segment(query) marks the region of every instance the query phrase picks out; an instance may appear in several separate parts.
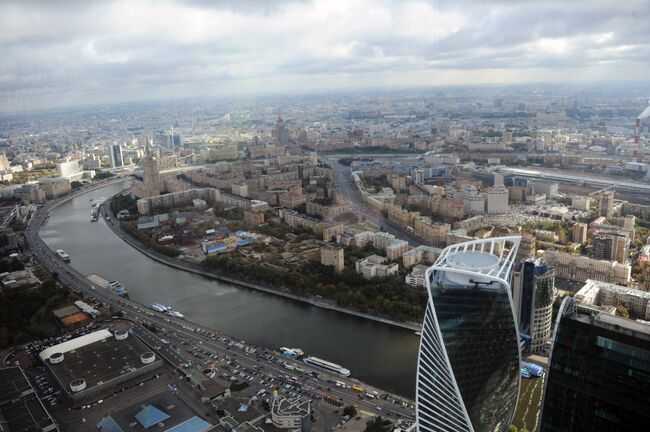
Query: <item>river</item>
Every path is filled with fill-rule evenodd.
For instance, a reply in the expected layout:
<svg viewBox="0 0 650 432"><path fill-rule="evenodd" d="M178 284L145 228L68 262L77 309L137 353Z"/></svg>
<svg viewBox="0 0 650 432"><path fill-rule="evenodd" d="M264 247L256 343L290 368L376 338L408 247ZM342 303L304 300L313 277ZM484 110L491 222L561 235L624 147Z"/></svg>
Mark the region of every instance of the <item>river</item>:
<svg viewBox="0 0 650 432"><path fill-rule="evenodd" d="M52 249L63 248L70 254L72 266L83 274L98 274L110 279L116 279L125 284L132 299L145 304L156 301L169 304L186 315L187 319L262 347L277 349L282 346L300 348L307 353L338 363L351 370L353 377L377 387L414 399L417 355L419 338L410 331L297 302L170 268L147 257L126 244L101 221L90 223L90 199L109 197L127 187L129 179L79 196L58 207L41 228L40 236Z"/></svg>

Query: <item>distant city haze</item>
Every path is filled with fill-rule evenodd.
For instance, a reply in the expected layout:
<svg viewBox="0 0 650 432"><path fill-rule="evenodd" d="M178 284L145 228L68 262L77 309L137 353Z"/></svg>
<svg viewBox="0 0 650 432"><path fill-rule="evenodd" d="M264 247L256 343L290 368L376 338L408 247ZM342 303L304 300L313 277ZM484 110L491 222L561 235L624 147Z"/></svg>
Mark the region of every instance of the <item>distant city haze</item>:
<svg viewBox="0 0 650 432"><path fill-rule="evenodd" d="M271 1L143 0L123 1L3 1L0 6L0 110L9 113L28 110L203 96L228 96L308 92L368 88L481 84L568 83L621 80L646 80L650 75L650 10L646 1L479 1L385 1L355 0Z"/></svg>

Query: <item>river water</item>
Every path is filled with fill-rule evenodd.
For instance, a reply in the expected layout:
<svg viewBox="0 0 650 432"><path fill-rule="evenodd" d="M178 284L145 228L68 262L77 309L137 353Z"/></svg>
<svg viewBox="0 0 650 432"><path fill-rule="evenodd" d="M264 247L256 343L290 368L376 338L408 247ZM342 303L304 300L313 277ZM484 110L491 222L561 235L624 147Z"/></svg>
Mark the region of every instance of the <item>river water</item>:
<svg viewBox="0 0 650 432"><path fill-rule="evenodd" d="M90 223L90 199L109 197L127 187L129 179L77 197L58 207L41 228L41 237L52 249L63 248L71 255L71 265L83 274L98 274L110 280L117 279L128 287L130 298L141 303L159 302L169 304L184 314L187 319L262 347L277 349L282 346L300 348L307 353L338 363L351 370L354 378L410 398L414 398L416 366L419 338L413 332L323 309L170 268L147 257L126 244L101 221Z"/></svg>

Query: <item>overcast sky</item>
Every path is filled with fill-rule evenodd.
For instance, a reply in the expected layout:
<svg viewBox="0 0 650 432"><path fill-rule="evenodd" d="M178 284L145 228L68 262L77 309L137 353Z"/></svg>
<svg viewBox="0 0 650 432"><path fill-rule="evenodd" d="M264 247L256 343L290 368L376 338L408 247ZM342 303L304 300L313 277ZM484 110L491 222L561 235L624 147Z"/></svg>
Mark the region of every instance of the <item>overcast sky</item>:
<svg viewBox="0 0 650 432"><path fill-rule="evenodd" d="M0 111L208 95L255 94L385 86L402 86L649 79L650 75L650 8L647 0L488 1L452 0L445 1L317 0L311 1L213 0L130 0L118 1L68 0L1 1L0 6Z"/></svg>

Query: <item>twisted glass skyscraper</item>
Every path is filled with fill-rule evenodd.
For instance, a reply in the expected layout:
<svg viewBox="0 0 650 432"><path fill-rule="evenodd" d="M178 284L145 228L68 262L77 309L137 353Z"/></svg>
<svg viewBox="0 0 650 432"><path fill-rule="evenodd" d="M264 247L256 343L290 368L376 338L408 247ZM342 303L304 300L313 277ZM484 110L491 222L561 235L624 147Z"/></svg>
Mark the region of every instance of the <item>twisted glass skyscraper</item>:
<svg viewBox="0 0 650 432"><path fill-rule="evenodd" d="M455 244L444 249L434 265L428 269L426 275L429 297L423 326L418 365L416 399L418 432L449 431L501 432L508 429L515 411L520 385L520 356L518 332L513 311L509 280L521 237L502 237Z"/></svg>

